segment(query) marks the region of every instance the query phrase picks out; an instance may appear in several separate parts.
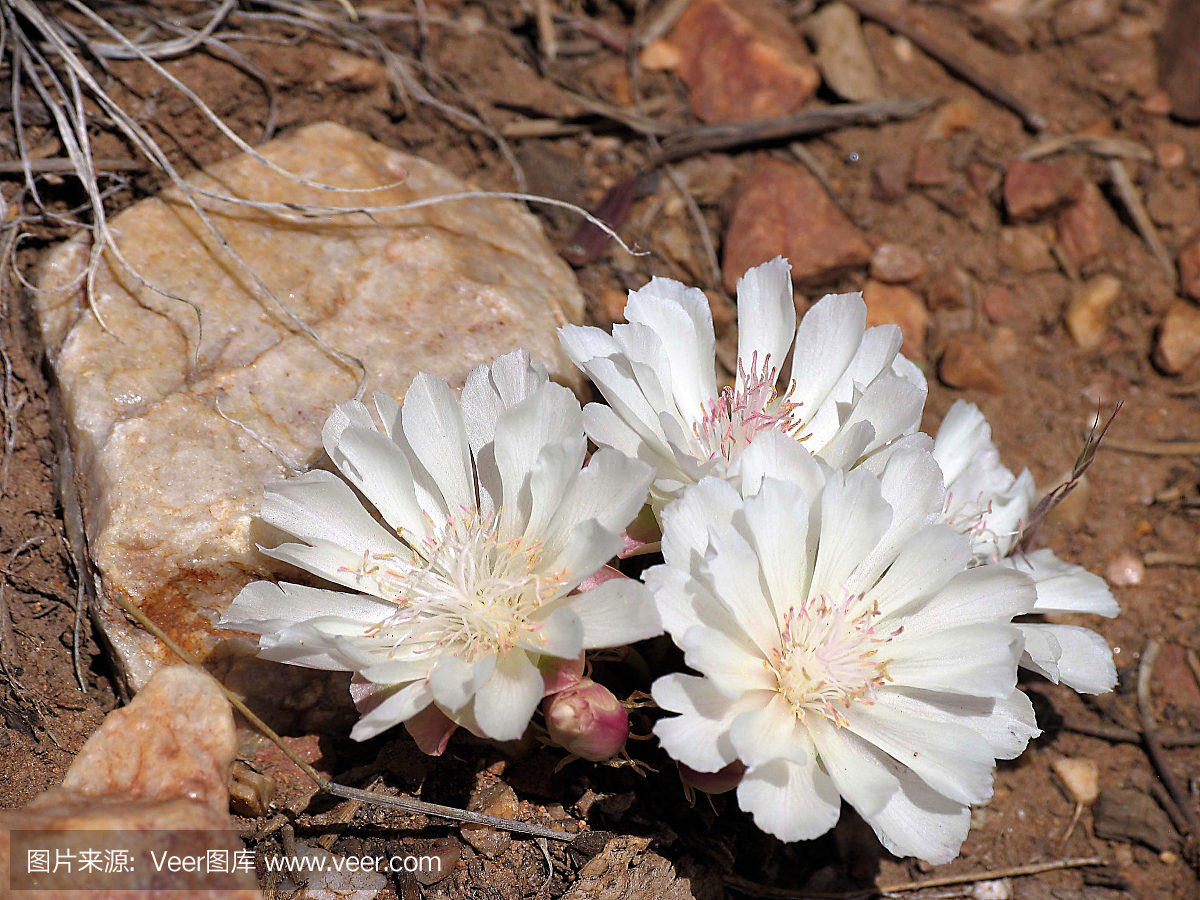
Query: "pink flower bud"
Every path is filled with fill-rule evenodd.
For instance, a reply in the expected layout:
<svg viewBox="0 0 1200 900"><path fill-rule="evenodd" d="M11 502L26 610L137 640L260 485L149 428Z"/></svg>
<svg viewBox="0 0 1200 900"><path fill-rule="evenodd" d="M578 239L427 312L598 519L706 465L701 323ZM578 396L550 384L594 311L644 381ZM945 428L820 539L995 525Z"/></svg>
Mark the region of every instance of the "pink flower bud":
<svg viewBox="0 0 1200 900"><path fill-rule="evenodd" d="M627 710L608 689L585 677L574 685L545 699L543 705L548 730L553 741L576 756L592 761L601 761L612 757L622 749L629 732L629 722Z"/></svg>
<svg viewBox="0 0 1200 900"><path fill-rule="evenodd" d="M746 771L746 767L740 760L736 760L719 770L711 773L699 772L681 763L677 764L682 778L685 782L698 790L711 794L720 794L730 791L739 784Z"/></svg>

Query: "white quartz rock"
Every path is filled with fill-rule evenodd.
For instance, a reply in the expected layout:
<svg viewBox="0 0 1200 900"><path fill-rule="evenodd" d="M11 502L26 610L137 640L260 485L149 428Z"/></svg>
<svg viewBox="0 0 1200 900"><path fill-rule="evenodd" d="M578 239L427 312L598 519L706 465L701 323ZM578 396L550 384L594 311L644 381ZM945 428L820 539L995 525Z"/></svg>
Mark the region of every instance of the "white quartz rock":
<svg viewBox="0 0 1200 900"><path fill-rule="evenodd" d="M88 553L97 582L97 619L116 653L119 670L135 690L167 659L167 649L128 621L111 600L119 594L131 600L185 647L210 661L224 637L213 624L244 583L275 570L254 545L274 542L254 520L264 485L289 474L288 462L307 463L317 459L321 425L334 405L354 396L361 373L299 328L210 235L175 190L132 206L111 221L122 254L156 293L108 258L96 273L94 313L77 278L89 258L88 236L82 235L48 253L33 300L63 410L69 447L61 448L81 508ZM415 210L317 219L205 201L221 234L277 299L334 349L363 362L367 388L401 397L418 371L434 372L459 387L472 367L524 346L557 380L579 391L579 374L560 351L554 329L582 318L583 301L571 270L551 249L535 217L512 201L488 198L449 201ZM298 184L247 154L217 163L189 180L205 188L254 200L344 207L393 205L470 188L435 164L396 151L341 126L322 122L262 146L259 152L283 169L317 183L358 188L401 184L370 193L340 193Z"/></svg>

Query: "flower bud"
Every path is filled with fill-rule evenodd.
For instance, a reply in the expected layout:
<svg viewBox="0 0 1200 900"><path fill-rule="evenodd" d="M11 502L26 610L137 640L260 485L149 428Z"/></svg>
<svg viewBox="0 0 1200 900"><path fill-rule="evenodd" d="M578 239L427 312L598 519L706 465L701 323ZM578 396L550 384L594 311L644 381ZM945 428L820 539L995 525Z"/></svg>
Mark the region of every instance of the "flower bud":
<svg viewBox="0 0 1200 900"><path fill-rule="evenodd" d="M698 790L711 794L720 794L730 791L739 784L746 771L746 766L739 760L735 760L718 771L709 773L697 771L681 763L677 763L683 781Z"/></svg>
<svg viewBox="0 0 1200 900"><path fill-rule="evenodd" d="M543 703L547 728L554 742L576 756L592 761L601 761L612 757L622 749L629 732L629 722L627 710L608 689L585 677L574 685L545 699Z"/></svg>

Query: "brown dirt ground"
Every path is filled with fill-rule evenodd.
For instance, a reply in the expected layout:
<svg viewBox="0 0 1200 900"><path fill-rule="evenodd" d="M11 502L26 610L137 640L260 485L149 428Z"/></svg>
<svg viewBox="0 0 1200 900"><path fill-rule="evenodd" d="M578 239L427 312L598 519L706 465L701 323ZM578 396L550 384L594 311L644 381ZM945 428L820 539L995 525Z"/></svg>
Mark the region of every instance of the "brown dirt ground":
<svg viewBox="0 0 1200 900"><path fill-rule="evenodd" d="M932 429L957 396L976 401L992 421L1005 462L1050 485L1070 468L1097 400L1126 403L1112 434L1127 439L1200 437L1200 370L1165 378L1149 362L1156 326L1172 296L1164 277L1127 221L1085 273L1111 272L1124 284L1107 341L1098 353L1076 349L1061 323L1073 282L1060 270L1014 277L996 262L997 234L1003 220L994 196L976 197L961 209L936 192L913 189L896 203L873 197L870 170L881 158L911 150L929 123L925 118L881 127L848 129L806 142L828 173L838 201L871 239L901 241L970 274L977 288L1000 283L1012 289L1012 355L1002 362L1005 393L956 392L932 380L926 427ZM16 429L0 506L0 573L12 629L4 645L9 673L0 684L0 807L16 807L60 780L75 751L118 702L104 657L86 622L78 661L87 689L80 691L71 661L77 584L57 511L47 389L20 296L13 294L3 324ZM441 761L417 759L399 736L357 747L331 741L325 757L336 772L367 763L384 781L446 803L463 803L480 771L502 772L533 814L578 813L594 829L649 836L703 897L722 896L721 872L772 885L836 891L876 873L893 883L928 870L893 859L876 863L852 820L819 842L787 846L760 835L727 797L689 807L665 758L645 744L633 750L662 771L649 777L577 763L554 775L555 753L537 750L514 758L470 739L457 739ZM1049 771L1058 756L1090 757L1099 765L1102 786L1149 790L1156 777L1140 746L1107 742L1059 728L1062 717L1106 721L1102 709L1053 684L1027 684L1041 707L1046 734L998 774L996 794L955 862L937 873L1006 867L1066 855L1101 855L1120 864L1107 880L1071 870L1016 880L1019 898L1188 897L1200 889L1186 861L1093 837L1088 813L1064 849L1059 843L1073 809ZM1125 0L1113 25L1063 45L1044 39L1015 58L1005 75L1061 132L1082 131L1184 146L1189 162L1176 170L1128 162L1169 247L1177 248L1200 217L1200 128L1184 126L1142 107L1154 86L1154 29L1164 10L1151 0ZM625 56L567 27L564 58L546 68L536 55L534 24L517 2L484 3L488 27L475 33L433 25L424 52L458 105L469 101L493 124L580 113L555 80L622 106L632 101ZM399 148L428 156L488 188L513 189L513 172L488 137L453 125L429 107L407 106L379 85L360 90L329 84L330 42L302 34L295 43L237 42L279 90L278 131L330 118ZM1042 538L1061 555L1101 574L1116 554L1161 551L1200 558L1197 458L1136 456L1103 449L1089 475L1090 493L1078 522L1047 528ZM658 179L637 202L622 233L653 252L641 258L610 251L578 271L595 321L609 322L605 299L658 273L715 288L693 226L666 179ZM643 138L593 120L582 133L543 141L513 141L534 189L594 206L619 179L639 173L650 152ZM1113 646L1126 685L1149 638L1180 648L1200 648L1200 568L1149 567L1140 585L1114 588L1124 610L1118 619L1093 622ZM907 67L897 62L888 32L870 23L865 30L891 93L973 99L980 121L954 144L957 155L999 170L1032 140L1014 116L974 92L919 52ZM135 110L180 166L201 165L236 152L188 103L135 63L113 63L115 93ZM558 896L568 889L581 860L555 848L556 874L541 892L545 868L535 844L516 842L494 862L479 857L425 896ZM221 59L197 52L166 64L247 139L260 139L267 107L258 83ZM712 233L721 235L742 177L761 154L785 154L773 146L685 162ZM1180 652L1171 650L1159 665L1154 691L1164 728L1200 729L1200 691ZM411 847L448 829L371 813L358 817L333 849L350 852L396 840ZM658 117L687 121L686 95L668 74L640 73L641 92ZM631 3L559 4L616 29L629 28ZM1168 750L1170 766L1196 802L1200 747ZM960 309L933 312L931 357L946 335L971 323ZM384 40L411 53L418 43L415 25L395 21L378 27ZM161 187L155 175L138 175L111 199L116 209ZM1103 183L1104 162L1082 154L1062 154L1053 162ZM38 225L17 258L24 269L61 233ZM96 156L129 158L130 152L108 129L96 128ZM53 204L72 205L79 199L70 180L48 179L43 185ZM1137 716L1133 694L1120 690L1105 709L1118 720ZM612 676L632 690L646 687L643 668L613 664ZM465 6L455 0L427 0L431 15L462 21ZM570 218L546 214L548 232L561 246L575 227ZM32 142L56 153L48 129L34 125ZM866 274L859 271L826 288L860 289ZM244 22L244 32L279 35L269 24ZM12 128L2 120L0 143L12 150ZM402 882L395 889L407 900L418 888ZM405 0L381 7L411 13ZM0 180L6 198L19 182ZM404 825L398 836L379 826Z"/></svg>

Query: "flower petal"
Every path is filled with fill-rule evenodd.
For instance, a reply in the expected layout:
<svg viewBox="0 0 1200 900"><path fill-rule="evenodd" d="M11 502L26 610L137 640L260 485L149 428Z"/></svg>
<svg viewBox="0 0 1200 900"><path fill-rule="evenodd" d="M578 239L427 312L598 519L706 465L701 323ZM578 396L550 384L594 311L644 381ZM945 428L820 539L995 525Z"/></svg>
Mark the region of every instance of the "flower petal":
<svg viewBox="0 0 1200 900"><path fill-rule="evenodd" d="M1031 611L1035 598L1034 585L1028 577L1001 566L985 565L962 571L948 582L936 596L921 609L903 620L905 638L913 638L963 626L990 623L1008 623L1015 617Z"/></svg>
<svg viewBox="0 0 1200 900"><path fill-rule="evenodd" d="M709 680L687 674L672 674L656 679L651 689L655 702L663 709L680 715L659 719L652 728L664 749L676 760L699 772L715 772L737 759L729 733L733 720L742 713L766 704L775 692L755 691L746 693L735 699L730 699L718 691Z"/></svg>
<svg viewBox="0 0 1200 900"><path fill-rule="evenodd" d="M1105 639L1096 632L1082 627L1034 623L1017 625L1025 637L1026 657L1022 658L1021 665L1043 674L1056 683L1060 681L1080 693L1095 694L1108 692L1116 685L1117 677L1112 651ZM1039 649L1043 646L1046 638L1051 638L1060 651L1052 666Z"/></svg>
<svg viewBox="0 0 1200 900"><path fill-rule="evenodd" d="M740 808L751 814L758 828L784 841L811 840L827 832L836 824L840 814L840 797L829 776L814 763L803 765L780 759L749 768L736 789Z"/></svg>
<svg viewBox="0 0 1200 900"><path fill-rule="evenodd" d="M723 633L714 628L700 627L688 631L681 642L687 665L709 677L718 690L730 697L735 697L746 691L759 690L775 690L778 685L764 658L749 653Z"/></svg>
<svg viewBox="0 0 1200 900"><path fill-rule="evenodd" d="M539 536L543 543L545 555L551 556L559 552L579 523L591 520L598 522L605 530L621 533L639 513L645 503L649 485L654 476L654 470L645 463L625 457L619 451L604 448L593 454L586 468L581 471L561 498L549 522Z"/></svg>
<svg viewBox="0 0 1200 900"><path fill-rule="evenodd" d="M640 582L626 578L616 578L608 581L591 590L571 597L568 609L579 617L582 627L582 647L588 649L615 647L626 645L662 634L663 626L650 591Z"/></svg>
<svg viewBox="0 0 1200 900"><path fill-rule="evenodd" d="M1061 560L1050 549L1040 549L1027 554L1015 555L1003 561L1005 565L1029 574L1036 584L1037 601L1034 607L1035 612L1048 614L1081 612L1110 617L1118 615L1119 606L1103 579L1081 567Z"/></svg>
<svg viewBox="0 0 1200 900"><path fill-rule="evenodd" d="M737 492L729 482L715 478L706 478L685 492L683 496L666 507L661 514L663 529L662 552L667 564L686 570L704 559L708 547L710 528L723 528L731 522L733 512L742 504Z"/></svg>
<svg viewBox="0 0 1200 900"><path fill-rule="evenodd" d="M755 644L764 658L781 648L781 636L774 607L764 595L758 558L754 550L733 526L718 531L713 529L703 568L714 588L714 595L727 609L738 626Z"/></svg>
<svg viewBox="0 0 1200 900"><path fill-rule="evenodd" d="M821 498L821 528L813 579L809 591L809 599L824 595L834 602L840 602L850 575L886 532L892 520L892 511L881 495L879 481L867 473L853 471L848 473L836 472L831 475Z"/></svg>
<svg viewBox="0 0 1200 900"><path fill-rule="evenodd" d="M816 758L812 739L787 701L776 692L769 703L759 708L741 713L733 721L729 735L739 759L751 768L766 764L776 760L787 760L802 765L813 764Z"/></svg>
<svg viewBox="0 0 1200 900"><path fill-rule="evenodd" d="M917 690L909 688L888 687L877 692L874 699L876 707L888 709L899 715L951 724L965 725L986 741L993 756L998 759L1012 759L1024 751L1029 741L1039 735L1033 706L1028 697L1019 690L1004 699L972 697Z"/></svg>
<svg viewBox="0 0 1200 900"><path fill-rule="evenodd" d="M895 616L920 606L939 591L957 574L963 571L971 560L970 540L947 525L931 525L920 531L907 542L877 584L866 592L865 599L868 604L876 606L884 617Z"/></svg>
<svg viewBox="0 0 1200 900"><path fill-rule="evenodd" d="M738 350L739 368L753 365L761 370L768 362L781 373L784 360L795 336L796 326L796 312L790 276L790 264L780 256L775 259L750 269L737 282L738 338ZM738 371L736 388L740 391L743 385L743 373Z"/></svg>
<svg viewBox="0 0 1200 900"><path fill-rule="evenodd" d="M765 478L758 493L745 501L744 508L747 529L765 582L771 607L778 623L798 596L806 596L816 548L809 527L810 512L808 500L802 488L794 483Z"/></svg>
<svg viewBox="0 0 1200 900"><path fill-rule="evenodd" d="M428 681L434 700L441 706L452 712L456 712L468 703L480 687L490 676L495 666L496 658L495 654L490 654L474 663L470 663L450 654L442 654L430 673Z"/></svg>
<svg viewBox="0 0 1200 900"><path fill-rule="evenodd" d="M807 423L840 379L858 350L863 338L867 310L860 293L826 295L806 312L797 328L791 378L796 388L790 399L801 405L800 415Z"/></svg>
<svg viewBox="0 0 1200 900"><path fill-rule="evenodd" d="M892 657L888 670L892 683L903 686L983 697L1006 698L1015 688L1016 663L1022 651L1021 633L1013 626L989 625L970 625L910 639L903 637L894 639L887 645Z"/></svg>
<svg viewBox="0 0 1200 900"><path fill-rule="evenodd" d="M378 735L397 724L411 718L429 705L433 700L429 686L423 681L416 681L396 691L359 719L351 731L351 738L357 741L365 741Z"/></svg>
<svg viewBox="0 0 1200 900"><path fill-rule="evenodd" d="M419 372L406 394L401 414L403 431L410 448L434 481L445 502L448 513L454 517L477 509L471 451L461 411L453 391L442 378Z"/></svg>
<svg viewBox="0 0 1200 900"><path fill-rule="evenodd" d="M518 648L500 656L491 675L476 692L473 710L476 721L486 736L499 741L516 740L522 736L543 694L543 680L541 674L523 649Z"/></svg>

